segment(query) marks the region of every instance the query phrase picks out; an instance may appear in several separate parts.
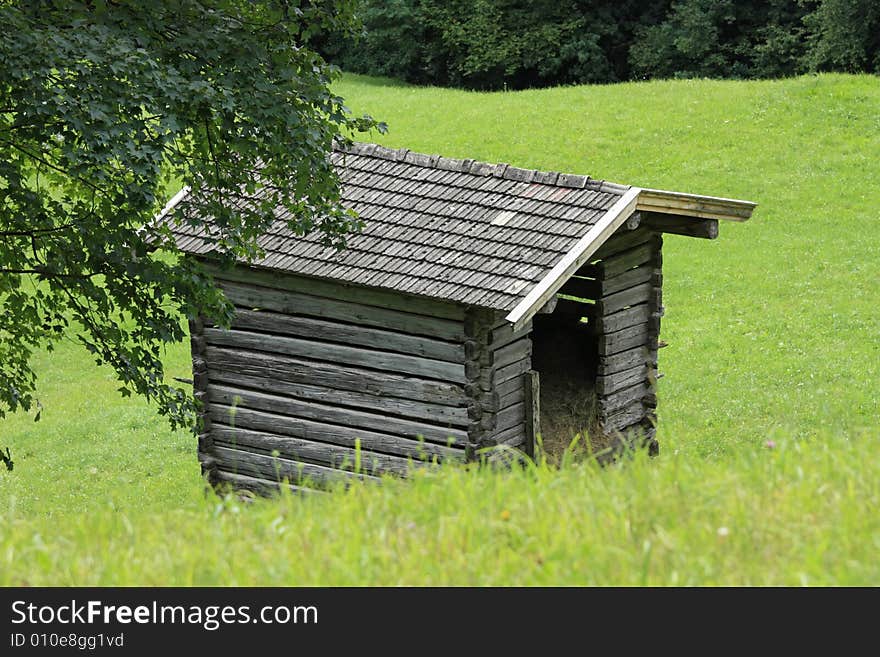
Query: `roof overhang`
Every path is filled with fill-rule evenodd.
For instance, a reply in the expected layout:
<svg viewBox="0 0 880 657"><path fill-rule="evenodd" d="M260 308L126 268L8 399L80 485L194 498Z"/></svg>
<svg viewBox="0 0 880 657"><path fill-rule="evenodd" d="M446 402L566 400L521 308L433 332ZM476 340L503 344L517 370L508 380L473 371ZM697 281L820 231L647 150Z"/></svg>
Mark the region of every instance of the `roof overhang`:
<svg viewBox="0 0 880 657"><path fill-rule="evenodd" d="M756 206L755 202L726 198L691 194L653 189L640 189L636 210L647 211L706 219L718 219L736 221L744 221L748 219Z"/></svg>
<svg viewBox="0 0 880 657"><path fill-rule="evenodd" d="M517 330L526 324L558 291L568 280L635 211L642 211L673 215L677 217L692 217L696 220L702 219L744 221L750 217L757 203L748 201L651 189L631 187L551 270L505 318Z"/></svg>

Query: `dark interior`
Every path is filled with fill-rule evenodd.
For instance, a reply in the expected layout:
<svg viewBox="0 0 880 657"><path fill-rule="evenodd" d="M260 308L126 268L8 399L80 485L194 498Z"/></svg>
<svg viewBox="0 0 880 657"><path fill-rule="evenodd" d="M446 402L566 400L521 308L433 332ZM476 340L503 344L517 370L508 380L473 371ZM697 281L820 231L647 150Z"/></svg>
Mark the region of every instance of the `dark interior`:
<svg viewBox="0 0 880 657"><path fill-rule="evenodd" d="M603 446L598 443L600 438L596 430L596 412L595 383L598 358L598 342L590 324L584 317L589 307L585 304L560 303L554 313L537 315L534 319L532 336L533 344L532 368L540 373L540 417L541 437L545 452L550 460L558 461L577 433L581 436L576 451L597 450ZM588 436L592 441L589 447L584 440Z"/></svg>

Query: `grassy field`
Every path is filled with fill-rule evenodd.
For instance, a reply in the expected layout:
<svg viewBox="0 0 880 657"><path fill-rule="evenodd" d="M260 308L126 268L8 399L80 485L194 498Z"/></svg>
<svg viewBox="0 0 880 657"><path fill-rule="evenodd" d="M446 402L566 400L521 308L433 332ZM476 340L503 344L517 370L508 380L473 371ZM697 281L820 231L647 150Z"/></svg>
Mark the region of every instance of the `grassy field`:
<svg viewBox="0 0 880 657"><path fill-rule="evenodd" d="M17 467L0 473L0 584L285 584L880 584L880 310L880 175L880 79L866 76L818 76L766 82L673 81L487 94L413 87L350 75L337 86L355 111L367 111L391 124L385 145L591 175L618 182L755 200L760 206L750 223L722 225L719 241L666 239L663 339L671 344L660 353L660 459L639 458L601 472L588 464L505 473L452 468L405 483L357 487L330 495L244 505L204 494L191 438L168 430L142 401L118 398L112 376L71 343L37 361L44 419L16 416L0 421L0 446L10 445ZM182 346L167 355L171 375L185 376L189 366Z"/></svg>

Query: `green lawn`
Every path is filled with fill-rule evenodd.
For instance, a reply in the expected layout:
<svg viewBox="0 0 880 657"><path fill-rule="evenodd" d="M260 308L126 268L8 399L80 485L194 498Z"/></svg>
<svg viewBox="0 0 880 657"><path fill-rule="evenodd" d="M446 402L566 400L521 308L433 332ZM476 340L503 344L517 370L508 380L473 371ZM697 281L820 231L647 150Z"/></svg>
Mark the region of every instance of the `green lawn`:
<svg viewBox="0 0 880 657"><path fill-rule="evenodd" d="M676 584L880 584L880 383L880 78L825 75L778 81L671 81L500 93L481 93L419 88L349 75L338 87L355 111L369 112L391 125L382 143L423 151L580 173L638 185L749 199L760 203L753 220L741 225L725 223L716 242L668 236L665 243L665 306L661 360L659 459L642 458L601 472L586 464L506 473L451 468L410 482L358 487L334 494L245 505L202 493L193 439L168 430L143 402L118 397L112 376L71 343L36 361L44 410L39 424L22 415L0 421L0 447L10 445L16 465L13 472L0 471L0 583L9 584ZM187 352L182 346L167 355L171 375L187 376Z"/></svg>

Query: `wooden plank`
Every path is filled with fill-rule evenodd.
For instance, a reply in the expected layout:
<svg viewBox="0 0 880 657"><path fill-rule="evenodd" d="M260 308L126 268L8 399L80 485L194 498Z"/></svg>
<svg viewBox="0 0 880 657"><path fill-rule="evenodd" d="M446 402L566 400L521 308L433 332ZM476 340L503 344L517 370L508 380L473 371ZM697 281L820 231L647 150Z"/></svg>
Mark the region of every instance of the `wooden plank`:
<svg viewBox="0 0 880 657"><path fill-rule="evenodd" d="M716 239L719 234L719 225L717 219L698 219L685 216L652 212L643 212L643 224L657 231L704 239Z"/></svg>
<svg viewBox="0 0 880 657"><path fill-rule="evenodd" d="M209 264L208 269L218 280L250 284L320 297L345 301L436 317L460 321L464 318L465 308L459 304L402 293L335 281L271 272L241 265L237 266L230 270L224 270Z"/></svg>
<svg viewBox="0 0 880 657"><path fill-rule="evenodd" d="M635 210L639 195L640 189L633 187L628 190L608 210L545 276L507 316L507 320L519 327L533 315L590 257L599 247Z"/></svg>
<svg viewBox="0 0 880 657"><path fill-rule="evenodd" d="M463 365L419 357L316 341L263 334L247 331L205 328L204 333L207 343L211 345L268 352L344 365L364 367L375 370L414 375L421 377L461 383L466 381Z"/></svg>
<svg viewBox="0 0 880 657"><path fill-rule="evenodd" d="M587 265L577 272L577 275L598 278L608 278L621 274L627 270L650 261L654 258L655 248L652 243L647 243L630 250L620 253L613 257L594 264Z"/></svg>
<svg viewBox="0 0 880 657"><path fill-rule="evenodd" d="M522 448L525 453L530 456L534 456L534 450L528 451L528 440L524 428L516 426L497 433L492 437L492 441L497 445L504 445L510 447Z"/></svg>
<svg viewBox="0 0 880 657"><path fill-rule="evenodd" d="M648 304L644 303L610 314L597 316L595 320L595 326L597 331L601 333L610 333L630 327L648 322L651 314L650 307Z"/></svg>
<svg viewBox="0 0 880 657"><path fill-rule="evenodd" d="M744 221L748 219L756 206L754 202L726 198L673 192L665 190L643 189L639 195L638 204L638 210L666 212L691 216L739 221Z"/></svg>
<svg viewBox="0 0 880 657"><path fill-rule="evenodd" d="M608 334L600 334L598 342L599 356L607 356L624 351L628 350L640 345L647 345L649 334L647 324L643 324L627 328L620 331Z"/></svg>
<svg viewBox="0 0 880 657"><path fill-rule="evenodd" d="M640 400L636 400L610 414L603 416L601 411L599 415L602 428L605 432L623 431L635 424L639 423L646 418L647 412Z"/></svg>
<svg viewBox="0 0 880 657"><path fill-rule="evenodd" d="M254 311L241 308L237 308L232 328L261 333L269 333L302 338L308 338L372 348L456 363L463 363L465 359L464 346L459 342L447 342L424 336L406 334L369 327L330 321L309 317L287 315L270 311Z"/></svg>
<svg viewBox="0 0 880 657"><path fill-rule="evenodd" d="M525 403L520 403L502 410L498 412L496 423L496 431L500 431L515 426L523 426L525 419Z"/></svg>
<svg viewBox="0 0 880 657"><path fill-rule="evenodd" d="M499 397L498 409L500 410L524 401L525 399L525 392L521 384L511 392ZM517 379L513 379L514 382Z"/></svg>
<svg viewBox="0 0 880 657"><path fill-rule="evenodd" d="M324 487L354 478L377 480L378 478L362 473L353 473L323 466L249 452L245 450L216 446L210 452L222 468L239 474L281 482L285 480L298 485L311 483L320 487Z"/></svg>
<svg viewBox="0 0 880 657"><path fill-rule="evenodd" d="M491 330L489 340L489 347L492 349L497 349L505 345L515 341L530 334L532 330L532 322L526 323L521 329L514 331L513 324L505 323Z"/></svg>
<svg viewBox="0 0 880 657"><path fill-rule="evenodd" d="M464 327L462 322L392 310L346 301L339 301L303 294L238 283L222 282L223 289L229 299L237 306L249 309L259 308L294 315L302 315L347 322L359 325L377 327L412 334L424 335L450 341L464 341Z"/></svg>
<svg viewBox="0 0 880 657"><path fill-rule="evenodd" d="M361 471L369 474L380 475L387 472L403 476L410 474L413 462L405 458L363 450L358 454L356 449L295 438L287 436L231 427L217 424L213 432L215 445L270 455L275 451L279 457L340 469L352 471L356 463L360 463Z"/></svg>
<svg viewBox="0 0 880 657"><path fill-rule="evenodd" d="M272 378L292 383L311 384L344 390L359 391L370 395L414 400L434 404L465 407L469 401L462 385L443 382L438 382L417 378L351 367L319 363L259 352L208 346L205 351L205 357L211 369L237 372L245 375Z"/></svg>
<svg viewBox="0 0 880 657"><path fill-rule="evenodd" d="M714 220L731 220L731 217L709 211L688 211L687 206L678 205L669 207L661 205L649 204L640 205L640 211L656 213L661 214L666 213L676 215L680 215L685 214L699 219ZM739 221L743 219L732 219Z"/></svg>
<svg viewBox="0 0 880 657"><path fill-rule="evenodd" d="M650 265L643 265L636 268L628 270L619 275L601 280L601 292L600 296L604 297L614 293L619 292L639 284L647 282L653 282L653 278L655 274L655 268Z"/></svg>
<svg viewBox="0 0 880 657"><path fill-rule="evenodd" d="M454 441L452 446L440 445L425 441L413 440L390 434L286 416L279 414L236 407L233 413L231 407L211 403L208 409L213 422L219 425L239 427L252 430L327 443L353 448L359 439L363 449L411 458L419 460L448 459L456 460L462 458L464 444L459 441Z"/></svg>
<svg viewBox="0 0 880 657"><path fill-rule="evenodd" d="M445 406L391 397L383 397L357 391L343 390L300 383L292 383L264 376L257 377L232 371L215 368L211 375L211 382L237 388L240 387L303 400L357 408L372 412L386 413L406 418L413 418L443 425L465 427L470 423L467 408L459 407Z"/></svg>
<svg viewBox="0 0 880 657"><path fill-rule="evenodd" d="M647 360L649 352L646 346L641 346L633 349L615 354L610 356L600 357L599 361L597 374L600 376L606 376L644 364Z"/></svg>
<svg viewBox="0 0 880 657"><path fill-rule="evenodd" d="M641 363L629 369L624 370L605 376L598 376L596 379L596 392L600 395L609 395L620 389L626 388L639 382L647 381L649 372L647 364Z"/></svg>
<svg viewBox="0 0 880 657"><path fill-rule="evenodd" d="M235 490L248 490L263 496L271 496L279 493L282 487L296 493L309 494L321 494L317 489L300 487L292 484L282 484L264 479L226 471L218 468L215 473L216 486L221 487L225 483Z"/></svg>
<svg viewBox="0 0 880 657"><path fill-rule="evenodd" d="M489 371L488 375L493 378L489 381L490 386L494 387L514 377L518 377L526 371L531 369L531 358L525 358L514 363L493 371Z"/></svg>
<svg viewBox="0 0 880 657"><path fill-rule="evenodd" d="M530 370L524 374L524 383L523 387L525 395L524 404L524 418L525 438L524 451L529 457L533 457L536 443L541 431L540 424L540 374L534 370Z"/></svg>
<svg viewBox="0 0 880 657"><path fill-rule="evenodd" d="M503 382L496 384L495 391L499 396L501 398L517 391L522 391L523 387L523 382L522 378L514 377Z"/></svg>
<svg viewBox="0 0 880 657"><path fill-rule="evenodd" d="M633 306L647 302L653 287L650 283L643 283L622 291L615 293L603 298L597 302L599 315L608 315L622 310L628 306ZM208 329L206 329L206 337L208 333Z"/></svg>
<svg viewBox="0 0 880 657"><path fill-rule="evenodd" d="M650 241L655 238L654 233L650 230L641 229L621 232L622 227L600 247L595 253L593 258L603 260L622 252L629 250Z"/></svg>
<svg viewBox="0 0 880 657"><path fill-rule="evenodd" d="M559 294L585 299L597 299L600 295L600 285L598 280L573 276L559 289Z"/></svg>
<svg viewBox="0 0 880 657"><path fill-rule="evenodd" d="M398 435L414 440L420 438L440 444L447 444L451 436L457 442L467 442L467 432L461 429L394 417L357 410L295 399L211 383L208 390L210 402L230 407L241 407L333 424L353 427Z"/></svg>
<svg viewBox="0 0 880 657"><path fill-rule="evenodd" d="M613 393L600 396L598 400L598 408L600 416L607 416L615 412L636 401L643 401L650 391L648 384L643 381L627 388L617 390Z"/></svg>
<svg viewBox="0 0 880 657"><path fill-rule="evenodd" d="M489 364L497 369L531 356L532 352L532 340L528 337L526 337L493 351L486 351L489 355Z"/></svg>

